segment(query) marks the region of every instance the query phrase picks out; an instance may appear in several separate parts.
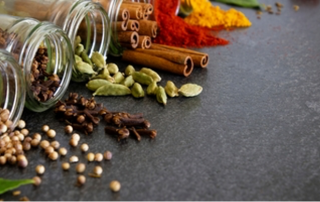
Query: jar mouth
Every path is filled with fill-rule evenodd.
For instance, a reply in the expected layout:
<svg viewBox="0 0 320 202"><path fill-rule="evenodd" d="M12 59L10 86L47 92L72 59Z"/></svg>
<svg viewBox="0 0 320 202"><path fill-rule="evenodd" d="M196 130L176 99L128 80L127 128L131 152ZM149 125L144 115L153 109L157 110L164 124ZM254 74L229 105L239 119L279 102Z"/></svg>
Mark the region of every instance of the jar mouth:
<svg viewBox="0 0 320 202"><path fill-rule="evenodd" d="M66 23L64 25L63 30L65 30L69 37L73 45L75 40L77 36L80 36L85 49L90 58L92 54L95 50L96 51L103 55L105 58L107 57L110 40L110 31L111 33L110 21L108 15L101 5L90 1L84 0L80 0L75 2L69 14L66 19Z"/></svg>
<svg viewBox="0 0 320 202"><path fill-rule="evenodd" d="M19 64L23 65L24 76L27 90L26 89L27 96L25 106L33 111L41 112L46 110L53 106L57 101L61 99L66 91L71 79L72 69L74 62L74 56L71 43L67 35L59 28L48 22L41 22L32 31L26 40L22 49L19 59ZM43 51L45 51L43 54L39 54ZM38 73L41 74L39 77Z"/></svg>
<svg viewBox="0 0 320 202"><path fill-rule="evenodd" d="M0 101L0 108L4 109L8 109L10 112L9 118L12 122L12 128L14 128L21 117L24 107L25 103L26 91L24 87L24 78L22 75L22 70L20 66L16 60L6 51L0 48L0 96L1 94Z"/></svg>

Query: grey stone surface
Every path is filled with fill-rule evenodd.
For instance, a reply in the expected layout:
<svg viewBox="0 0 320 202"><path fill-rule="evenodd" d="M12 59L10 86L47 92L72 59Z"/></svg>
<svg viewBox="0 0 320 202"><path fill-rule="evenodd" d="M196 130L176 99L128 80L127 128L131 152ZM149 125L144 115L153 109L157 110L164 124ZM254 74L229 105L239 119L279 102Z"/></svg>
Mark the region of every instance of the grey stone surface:
<svg viewBox="0 0 320 202"><path fill-rule="evenodd" d="M61 171L60 164L69 158L61 158L55 162L48 159L39 148L28 152L29 166L24 170L11 166L0 166L0 177L19 179L32 177L36 174L34 169L37 164L44 164L46 169L41 186L35 187L28 185L21 187L22 196L26 196L31 200L320 200L320 162L319 157L320 129L319 125L320 111L320 16L318 0L289 0L280 2L284 4L281 15L263 13L261 19L257 19L254 9L237 8L245 13L252 23L252 27L230 31L220 32L219 36L231 41L229 45L199 49L210 54L210 65L205 69L195 69L191 76L186 78L159 71L163 79L162 86L168 80L172 80L179 86L187 82L200 84L204 89L200 96L193 98L170 98L165 108L156 102L155 98L149 97L138 99L129 96L123 97L97 97L96 100L103 103L111 111L142 112L151 123L151 127L159 132L155 140L144 138L139 142L134 139L128 139L127 143L121 144L104 132L102 123L96 128L94 133L86 136L82 134L80 143L87 142L92 152L112 151L113 159L109 162L101 162L104 169L103 177L97 179L88 177L86 184L82 187L75 186L76 176L74 164L68 172ZM57 121L52 110L42 113L35 113L25 110L23 116L32 132L38 132L43 124L48 124L58 132L56 139L64 146L68 148L69 136L63 133L64 124ZM77 92L89 98L90 92L81 84L71 83L68 92ZM114 179L120 180L122 187L120 193L113 193L108 189L109 182ZM85 157L78 149L70 149L68 156L72 154L78 155L81 161L86 162ZM0 199L9 200L19 200L10 192L0 195ZM115 61L123 71L126 64L109 57L109 61ZM88 163L86 173L90 173L96 163ZM274 5L275 0L265 0L260 3ZM297 12L291 7L296 3L300 8ZM216 3L226 10L229 6Z"/></svg>

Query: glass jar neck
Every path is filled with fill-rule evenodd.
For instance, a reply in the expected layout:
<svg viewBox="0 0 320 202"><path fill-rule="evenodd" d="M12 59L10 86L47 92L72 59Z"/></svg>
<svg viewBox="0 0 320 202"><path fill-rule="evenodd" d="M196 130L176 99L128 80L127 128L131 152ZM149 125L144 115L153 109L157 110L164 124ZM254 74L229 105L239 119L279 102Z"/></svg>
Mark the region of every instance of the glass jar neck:
<svg viewBox="0 0 320 202"><path fill-rule="evenodd" d="M64 94L67 88L71 78L72 66L74 62L74 57L71 43L64 31L51 23L47 22L40 22L34 19L24 18L2 15L0 19L7 19L6 23L0 23L0 27L4 33L9 34L3 47L14 56L22 67L25 80L27 97L26 98L25 106L31 110L39 112L44 111L53 106ZM39 99L42 97L49 96L43 92L47 89L51 89L50 83L44 81L53 76L57 76L59 83L52 91L50 97L46 99ZM46 54L39 55L40 48Z"/></svg>
<svg viewBox="0 0 320 202"><path fill-rule="evenodd" d="M8 109L10 112L9 118L12 122L12 128L16 127L16 124L21 117L24 108L26 92L24 87L24 78L22 75L22 70L20 66L10 53L0 48L0 104L0 108L4 109Z"/></svg>
<svg viewBox="0 0 320 202"><path fill-rule="evenodd" d="M22 17L31 17L41 21L49 21L61 28L66 32L73 45L77 35L80 35L82 39L82 43L85 47L90 57L93 51L97 51L106 57L107 56L110 39L110 31L111 33L110 22L107 13L100 5L88 0L28 0L28 3L24 0L3 0L4 4L0 10L0 12Z"/></svg>

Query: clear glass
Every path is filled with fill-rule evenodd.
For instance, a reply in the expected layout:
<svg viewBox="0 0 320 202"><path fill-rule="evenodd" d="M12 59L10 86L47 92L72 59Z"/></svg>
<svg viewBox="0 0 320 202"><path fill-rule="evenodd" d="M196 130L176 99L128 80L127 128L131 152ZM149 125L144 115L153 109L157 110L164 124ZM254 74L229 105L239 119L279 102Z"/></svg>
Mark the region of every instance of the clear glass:
<svg viewBox="0 0 320 202"><path fill-rule="evenodd" d="M124 48L120 44L118 40L118 31L116 23L118 21L118 17L122 3L125 1L135 2L148 3L154 5L155 1L156 0L91 0L94 2L100 3L107 13L111 23L111 39L109 49L109 54L116 56L120 56ZM154 18L154 16L150 14L150 18Z"/></svg>
<svg viewBox="0 0 320 202"><path fill-rule="evenodd" d="M100 5L89 0L16 0L2 0L2 4L0 11L2 13L17 16L34 18L40 21L49 21L61 28L66 32L72 42L74 42L77 35L81 36L83 45L84 45L88 55L91 56L93 51L97 51L106 57L110 40L110 30L111 32L110 23L107 13Z"/></svg>
<svg viewBox="0 0 320 202"><path fill-rule="evenodd" d="M24 78L22 75L22 71L21 67L18 63L13 57L10 53L0 48L0 108L9 110L10 114L9 118L12 122L12 128L14 128L17 122L20 118L24 108L26 92L26 88L24 88Z"/></svg>
<svg viewBox="0 0 320 202"><path fill-rule="evenodd" d="M74 56L72 46L69 38L62 29L49 22L43 22L30 18L24 18L7 15L0 15L0 48L4 49L13 55L22 69L25 83L22 87L26 87L26 97L25 106L33 111L40 112L47 110L54 105L58 100L62 98L70 82L72 71L72 67L74 63ZM36 95L36 91L40 89L39 95L44 95L48 91L39 80L35 80L35 72L36 67L39 68L39 64L42 64L40 70L43 75L43 81L50 80L58 80L54 90L51 91L51 96L47 99L39 99L38 95ZM38 59L40 50L45 50L44 54ZM43 60L43 63L40 63L35 60ZM57 78L51 76L57 76ZM49 83L47 87L49 89Z"/></svg>

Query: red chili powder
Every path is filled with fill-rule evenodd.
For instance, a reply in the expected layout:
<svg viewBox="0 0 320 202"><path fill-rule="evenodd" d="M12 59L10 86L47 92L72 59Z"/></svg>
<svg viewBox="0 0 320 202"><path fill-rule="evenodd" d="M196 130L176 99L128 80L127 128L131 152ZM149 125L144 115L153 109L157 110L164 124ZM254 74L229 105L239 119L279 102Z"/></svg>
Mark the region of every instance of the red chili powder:
<svg viewBox="0 0 320 202"><path fill-rule="evenodd" d="M152 42L168 45L182 47L194 47L199 48L207 46L225 45L229 43L227 40L214 36L214 31L219 31L223 29L223 27L217 27L212 29L191 25L187 23L180 17L175 15L176 9L178 4L178 0L169 0L167 1L163 0L159 0L155 2L154 8L154 12L155 18L158 24L159 32L157 36Z"/></svg>

